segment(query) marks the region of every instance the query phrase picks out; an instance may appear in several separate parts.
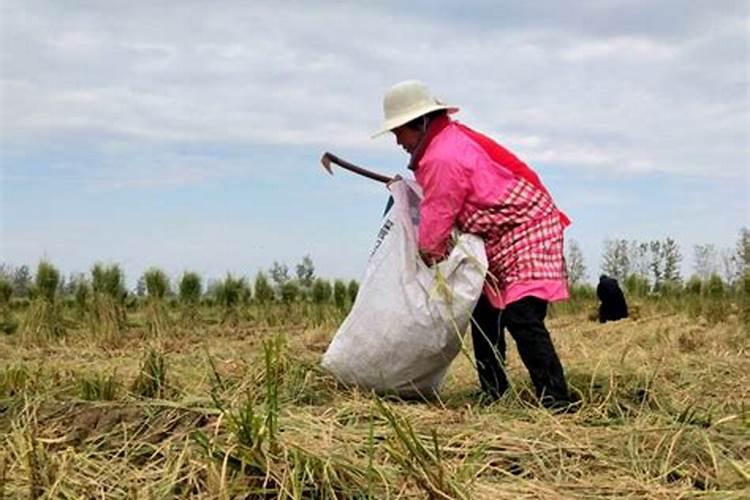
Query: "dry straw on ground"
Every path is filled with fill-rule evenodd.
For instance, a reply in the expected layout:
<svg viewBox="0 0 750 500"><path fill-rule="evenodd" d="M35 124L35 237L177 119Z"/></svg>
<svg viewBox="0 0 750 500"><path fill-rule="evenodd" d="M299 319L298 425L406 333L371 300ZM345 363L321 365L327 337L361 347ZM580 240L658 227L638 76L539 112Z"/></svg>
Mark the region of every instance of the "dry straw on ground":
<svg viewBox="0 0 750 500"><path fill-rule="evenodd" d="M13 335L0 337L0 497L99 498L601 498L613 497L666 498L692 497L743 498L750 496L750 356L748 331L737 320L710 326L682 315L654 315L603 325L569 314L549 322L572 386L583 400L578 413L555 415L535 405L523 367L510 347L509 371L515 387L500 401L489 406L476 399L476 379L469 359L462 355L451 368L440 399L428 402L389 401L339 386L316 365L336 326L332 323L316 328L270 327L256 330L242 325L193 322L191 330L150 336L147 326L130 328L114 346L100 345L84 332L70 331L64 339L29 345Z"/></svg>

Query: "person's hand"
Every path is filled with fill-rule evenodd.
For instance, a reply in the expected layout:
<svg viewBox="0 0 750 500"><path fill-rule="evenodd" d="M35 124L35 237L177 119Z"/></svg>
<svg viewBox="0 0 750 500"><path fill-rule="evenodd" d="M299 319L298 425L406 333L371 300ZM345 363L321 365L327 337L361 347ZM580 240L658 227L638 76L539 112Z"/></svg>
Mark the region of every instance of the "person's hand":
<svg viewBox="0 0 750 500"><path fill-rule="evenodd" d="M445 259L443 258L445 257L425 252L420 250L419 254L424 263L428 266L431 267L440 262Z"/></svg>
<svg viewBox="0 0 750 500"><path fill-rule="evenodd" d="M391 184L395 183L395 182L403 180L403 178L399 175L397 174L386 183L386 187L389 188L390 188Z"/></svg>

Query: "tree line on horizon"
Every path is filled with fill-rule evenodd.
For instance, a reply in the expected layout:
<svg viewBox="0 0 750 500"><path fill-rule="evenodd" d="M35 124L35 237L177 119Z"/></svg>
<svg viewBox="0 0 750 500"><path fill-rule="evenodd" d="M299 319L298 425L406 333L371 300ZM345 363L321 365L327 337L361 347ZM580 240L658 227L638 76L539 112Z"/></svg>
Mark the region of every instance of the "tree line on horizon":
<svg viewBox="0 0 750 500"><path fill-rule="evenodd" d="M54 280L55 293L61 297L73 300L103 287L112 296L135 301L151 296L190 302L218 303L233 302L266 304L271 303L290 303L305 301L320 304L332 302L342 307L352 302L358 291L359 285L356 280L345 281L340 279L330 280L316 276L313 260L307 255L296 265L294 276L286 264L275 261L269 269L258 272L253 280L228 272L224 278L204 281L198 272L186 271L173 282L164 271L156 267L151 267L143 272L133 289L127 289L125 275L120 265L95 263L88 275L83 273L71 273L67 279L48 261L41 261L34 275L28 265L13 267L7 264L0 264L0 296L7 299L30 299L41 293L40 277L44 280Z"/></svg>
<svg viewBox="0 0 750 500"><path fill-rule="evenodd" d="M600 273L617 279L629 294L641 296L651 294L661 295L679 292L683 290L696 291L711 284L712 287L721 286L729 291L739 288L750 272L750 229L743 227L740 231L734 248L719 250L713 244L701 244L693 246L693 274L686 279L682 276L681 267L684 258L678 243L670 237L660 240L643 241L620 239L604 239ZM574 288L592 288L587 282L587 270L580 247L574 239L566 242L566 265L570 284Z"/></svg>
<svg viewBox="0 0 750 500"><path fill-rule="evenodd" d="M258 272L252 284L245 276L226 275L224 279L211 281L206 286L198 273L185 271L174 284L163 270L153 267L142 273L134 290L128 290L122 269L116 264L95 264L88 275L78 274L65 281L54 265L44 259L39 263L33 277L27 265L15 268L0 264L0 332L10 334L18 329L24 342L41 343L66 336L71 331L82 331L106 344L117 345L128 329L139 324L156 337L195 325L205 320L236 326L243 322L250 325L268 327L295 320L303 324L316 326L340 323L353 305L359 289L357 281L329 280L316 276L312 258L305 256L292 273L286 264L275 262L268 270ZM641 242L621 240L605 240L601 271L622 280L627 295L648 299L640 302L655 311L686 314L717 323L739 316L743 322L750 324L750 238L749 229L743 228L734 251L729 257L725 282L711 263L711 246L699 245L694 249L697 272L685 282L680 274L681 252L675 240ZM584 282L586 269L577 243L570 241L567 263L571 287L571 300L552 307L553 314L581 313L592 307L596 297L593 286Z"/></svg>
<svg viewBox="0 0 750 500"><path fill-rule="evenodd" d="M308 301L317 303L353 301L359 286L358 281L330 280L316 276L314 263L307 254L294 268L294 276L286 264L275 261L269 269L258 272L252 282L245 276L229 273L222 279L203 280L197 272L185 271L174 283L164 271L155 267L147 269L139 278L134 289L127 289L124 273L118 264L105 265L98 263L93 266L90 277L82 273L71 273L67 279L57 271L57 293L63 297L73 297L96 281L96 274L109 273L116 276L118 292L136 299L149 295L149 283L167 298L194 297L208 302L225 299L227 295L237 295L239 301L261 303ZM742 227L734 248L718 250L713 244L694 245L693 250L693 273L686 281L681 274L683 255L678 243L670 237L663 240L642 241L621 239L604 239L600 272L617 279L630 295L666 294L705 287L710 282L714 288L718 286L731 290L737 288L750 272L750 229ZM0 293L16 299L32 298L34 292L34 277L28 264L15 267L2 263L0 267ZM587 282L588 272L580 246L574 239L566 242L566 264L570 286L577 290L592 288Z"/></svg>

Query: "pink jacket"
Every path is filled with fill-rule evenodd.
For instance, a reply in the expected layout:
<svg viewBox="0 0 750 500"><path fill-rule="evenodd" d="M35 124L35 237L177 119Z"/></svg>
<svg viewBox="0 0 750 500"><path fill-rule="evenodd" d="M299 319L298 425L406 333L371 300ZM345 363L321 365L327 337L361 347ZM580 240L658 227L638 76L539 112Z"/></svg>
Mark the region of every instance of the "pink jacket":
<svg viewBox="0 0 750 500"><path fill-rule="evenodd" d="M461 231L479 235L484 239L489 265L488 278L483 291L495 307L501 308L526 296L533 296L550 301L568 299L567 279L563 255L563 230L570 220L556 208L551 197L534 172L499 144L459 123L444 117L432 123L420 150L413 155L412 168L424 195L420 209L419 244L421 252L439 256L447 252L452 229L455 225Z"/></svg>

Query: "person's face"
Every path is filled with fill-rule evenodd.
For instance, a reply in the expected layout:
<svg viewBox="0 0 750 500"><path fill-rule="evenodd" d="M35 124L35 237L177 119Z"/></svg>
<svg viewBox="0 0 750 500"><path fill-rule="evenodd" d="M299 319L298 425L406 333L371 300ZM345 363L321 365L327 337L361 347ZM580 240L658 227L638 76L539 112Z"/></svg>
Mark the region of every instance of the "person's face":
<svg viewBox="0 0 750 500"><path fill-rule="evenodd" d="M395 135L397 144L410 154L412 154L419 142L421 134L418 130L404 126L402 126L392 130L393 134Z"/></svg>

